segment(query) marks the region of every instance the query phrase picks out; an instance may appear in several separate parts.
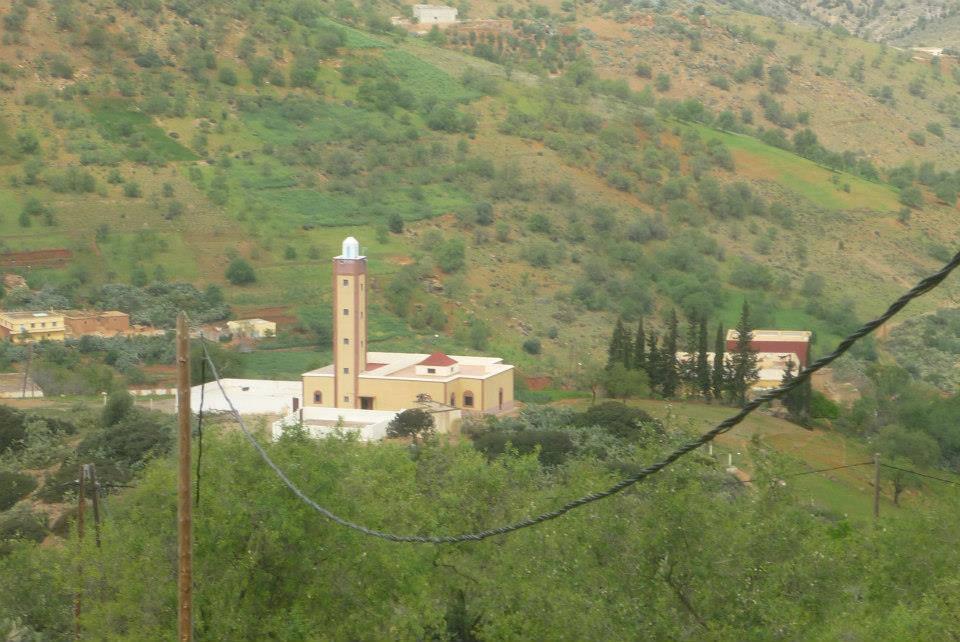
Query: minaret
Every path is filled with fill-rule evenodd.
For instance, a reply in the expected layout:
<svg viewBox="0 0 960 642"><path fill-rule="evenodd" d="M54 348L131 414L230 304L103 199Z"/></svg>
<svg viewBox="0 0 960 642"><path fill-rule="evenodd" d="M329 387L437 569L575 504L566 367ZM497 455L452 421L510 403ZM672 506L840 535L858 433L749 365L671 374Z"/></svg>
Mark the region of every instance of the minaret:
<svg viewBox="0 0 960 642"><path fill-rule="evenodd" d="M366 367L367 340L366 321L366 256L360 256L359 242L354 238L349 236L343 242L341 255L333 258L333 304L334 406L340 408L359 408L358 376Z"/></svg>

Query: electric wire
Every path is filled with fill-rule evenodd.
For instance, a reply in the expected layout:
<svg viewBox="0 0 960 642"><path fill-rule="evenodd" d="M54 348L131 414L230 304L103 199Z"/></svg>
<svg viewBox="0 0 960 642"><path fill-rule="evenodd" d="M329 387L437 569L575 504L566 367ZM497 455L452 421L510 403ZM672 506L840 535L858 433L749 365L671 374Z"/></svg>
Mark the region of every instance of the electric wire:
<svg viewBox="0 0 960 642"><path fill-rule="evenodd" d="M960 485L960 482L955 481L930 475L913 470L881 462L880 466L900 471L915 475L920 477L938 481L953 485Z"/></svg>
<svg viewBox="0 0 960 642"><path fill-rule="evenodd" d="M867 465L874 465L873 461L862 462L831 467L797 472L792 474L778 475L772 477L768 480L773 482L784 479L832 471L849 468L857 467ZM732 480L724 483L730 485L743 484L761 481L757 479L752 478L743 480Z"/></svg>
<svg viewBox="0 0 960 642"><path fill-rule="evenodd" d="M636 473L603 490L587 494L570 501L553 510L494 528L475 532L452 535L400 535L370 528L343 518L317 503L305 494L268 455L266 451L252 435L224 389L219 374L207 348L205 337L200 336L201 347L219 389L245 436L267 465L271 467L283 483L306 504L335 523L367 535L394 542L441 544L474 542L528 528L559 517L581 506L610 497L661 471L682 457L710 442L720 435L729 431L764 404L784 396L807 381L814 373L827 366L844 354L858 341L888 321L912 301L938 286L960 263L960 251L937 272L927 276L891 304L883 314L866 323L839 343L834 351L812 363L787 384L765 392L744 405L738 412L724 420L708 431L678 447L664 458L641 469Z"/></svg>

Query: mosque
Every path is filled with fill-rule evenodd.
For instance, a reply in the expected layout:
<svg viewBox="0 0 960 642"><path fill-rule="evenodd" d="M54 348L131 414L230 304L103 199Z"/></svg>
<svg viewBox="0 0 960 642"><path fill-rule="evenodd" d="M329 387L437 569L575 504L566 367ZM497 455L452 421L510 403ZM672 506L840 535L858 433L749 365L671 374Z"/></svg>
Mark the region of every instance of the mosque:
<svg viewBox="0 0 960 642"><path fill-rule="evenodd" d="M367 307L368 285L366 257L361 255L358 241L351 236L343 241L341 254L333 259L333 364L302 374L302 401L305 409L324 407L342 409L386 411L400 411L428 401L461 410L464 414L505 412L513 407L514 367L503 363L502 358L417 353L369 352L367 340Z"/></svg>

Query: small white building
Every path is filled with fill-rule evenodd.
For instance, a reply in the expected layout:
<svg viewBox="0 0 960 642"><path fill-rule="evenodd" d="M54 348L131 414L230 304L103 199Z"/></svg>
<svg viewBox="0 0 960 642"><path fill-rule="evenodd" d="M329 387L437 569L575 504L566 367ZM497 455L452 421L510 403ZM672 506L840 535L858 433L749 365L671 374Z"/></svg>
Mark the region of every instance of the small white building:
<svg viewBox="0 0 960 642"><path fill-rule="evenodd" d="M421 24L431 25L435 24L438 25L453 24L458 22L458 10L453 7L442 5L420 4L413 5L413 16Z"/></svg>
<svg viewBox="0 0 960 642"><path fill-rule="evenodd" d="M257 339L265 337L272 337L276 335L276 323L258 318L227 321L227 326L231 334L251 338Z"/></svg>
<svg viewBox="0 0 960 642"><path fill-rule="evenodd" d="M288 381L241 379L222 379L221 382L227 395L240 415L285 415L297 411L302 405L302 383L298 381ZM195 413L199 412L202 395L204 412L230 412L230 407L216 382L212 381L191 387L191 411Z"/></svg>

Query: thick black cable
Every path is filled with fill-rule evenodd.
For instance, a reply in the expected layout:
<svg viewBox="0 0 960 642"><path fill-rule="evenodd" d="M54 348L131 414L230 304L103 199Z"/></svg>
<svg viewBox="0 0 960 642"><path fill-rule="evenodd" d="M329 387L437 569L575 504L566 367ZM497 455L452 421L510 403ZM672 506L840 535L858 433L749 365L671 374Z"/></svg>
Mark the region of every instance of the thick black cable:
<svg viewBox="0 0 960 642"><path fill-rule="evenodd" d="M206 359L201 359L201 379L200 402L198 412L198 422L197 426L198 438L198 453L196 467L195 506L199 506L200 502L201 488L201 466L203 451L203 427L204 395L205 388L206 370L207 363Z"/></svg>
<svg viewBox="0 0 960 642"><path fill-rule="evenodd" d="M202 334L201 343L205 358L209 362L214 379L243 432L264 461L269 465L288 488L304 502L335 523L368 535L395 542L425 543L440 544L480 541L493 536L502 535L536 525L559 517L579 507L614 495L659 472L682 457L715 439L719 435L729 431L764 404L784 396L808 380L814 373L830 364L844 354L859 340L885 323L903 309L907 304L938 286L960 263L960 251L937 272L924 278L906 293L893 302L883 314L867 323L841 341L834 351L812 363L787 384L766 392L747 403L735 414L719 423L715 427L672 451L665 458L646 467L604 490L585 495L564 504L557 509L495 528L471 533L443 536L398 535L369 528L344 519L318 504L297 487L272 460L246 427L242 417L226 394Z"/></svg>
<svg viewBox="0 0 960 642"><path fill-rule="evenodd" d="M880 462L880 466L904 472L925 478L934 480L953 485L960 485L960 482L955 481L942 478L926 474L921 472Z"/></svg>
<svg viewBox="0 0 960 642"><path fill-rule="evenodd" d="M867 465L874 465L873 461L862 462L826 468L803 471L799 472L771 477L768 481L774 482L778 480L826 472L848 468L857 467ZM738 480L725 481L723 485L733 485L749 483L761 481L757 479Z"/></svg>

